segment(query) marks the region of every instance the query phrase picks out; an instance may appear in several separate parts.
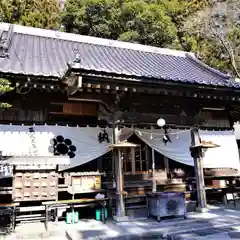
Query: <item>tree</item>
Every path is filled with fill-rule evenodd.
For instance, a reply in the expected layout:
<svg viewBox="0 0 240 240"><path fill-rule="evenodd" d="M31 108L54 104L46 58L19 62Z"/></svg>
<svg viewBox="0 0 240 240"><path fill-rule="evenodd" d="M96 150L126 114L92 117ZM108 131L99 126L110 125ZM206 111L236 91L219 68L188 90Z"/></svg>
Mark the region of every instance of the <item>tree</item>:
<svg viewBox="0 0 240 240"><path fill-rule="evenodd" d="M235 75L240 79L240 64L239 60L240 46L240 5L239 1L233 0L227 1L229 2L224 1L214 5L209 15L209 19L210 33L221 45L223 49L222 53L222 57L228 60L232 70Z"/></svg>
<svg viewBox="0 0 240 240"><path fill-rule="evenodd" d="M170 45L174 45L174 47L178 47L178 44L176 36L176 28L170 17L165 14L164 8L162 5L141 0L127 0L123 1L117 0L68 0L66 3L66 10L63 14L62 20L67 32L72 32L87 35L112 39L116 39L162 47L166 47Z"/></svg>
<svg viewBox="0 0 240 240"><path fill-rule="evenodd" d="M165 47L180 48L180 46L177 37L177 29L175 25L170 18L166 13L163 5L155 3L151 3L141 0L134 1L128 0L130 1L124 1L121 7L121 11L120 20L122 24L122 31L118 38L120 40L137 42L143 44L161 47Z"/></svg>
<svg viewBox="0 0 240 240"><path fill-rule="evenodd" d="M10 81L4 78L0 78L0 95L2 96L11 91L15 89L12 86L11 88L11 84ZM11 107L11 105L7 103L1 102L0 103L0 108L7 108Z"/></svg>
<svg viewBox="0 0 240 240"><path fill-rule="evenodd" d="M67 32L72 32L87 35L106 38L116 39L120 30L120 26L118 23L118 17L119 13L117 7L116 0L70 0L66 2L66 3L62 18L63 24Z"/></svg>
<svg viewBox="0 0 240 240"><path fill-rule="evenodd" d="M240 77L239 71L240 67L240 58L239 60L240 52L240 2L236 0L227 0L223 1L217 1L209 7L204 9L196 14L193 19L192 16L185 24L186 38L192 51L197 51L203 57L204 61L211 65L211 66L219 68L232 74L238 77ZM191 40L194 38L194 41Z"/></svg>
<svg viewBox="0 0 240 240"><path fill-rule="evenodd" d="M189 44L185 40L185 36L189 34L184 29L184 24L186 20L193 17L195 13L197 13L203 9L212 5L213 1L214 0L193 0L189 1L183 0L157 0L158 4L160 4L164 6L166 14L170 17L173 23L174 23L177 30L177 36L178 40L181 45L182 50L186 51L190 51Z"/></svg>
<svg viewBox="0 0 240 240"><path fill-rule="evenodd" d="M205 62L210 49L218 60L218 51L215 51L215 42L211 39L207 40L196 32L185 28L185 22L190 19L197 17L197 13L212 7L214 0L194 0L190 1L182 0L97 0L68 0L66 3L66 9L62 16L62 22L67 32L71 32L99 37L114 39L150 45L160 47L165 47L179 49L186 51L194 51L203 53L203 59ZM211 60L211 65L215 67L216 61ZM207 48L206 52L203 46ZM221 46L217 46L217 49Z"/></svg>
<svg viewBox="0 0 240 240"><path fill-rule="evenodd" d="M18 24L35 27L51 29L59 29L60 25L60 10L58 0L0 0L0 21L16 24Z"/></svg>

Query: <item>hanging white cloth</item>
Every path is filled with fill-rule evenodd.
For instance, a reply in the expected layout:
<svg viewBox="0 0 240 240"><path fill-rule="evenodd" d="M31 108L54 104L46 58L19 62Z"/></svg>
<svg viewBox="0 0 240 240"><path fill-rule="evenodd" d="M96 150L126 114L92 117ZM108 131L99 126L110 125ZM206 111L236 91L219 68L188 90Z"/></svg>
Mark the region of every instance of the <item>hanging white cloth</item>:
<svg viewBox="0 0 240 240"><path fill-rule="evenodd" d="M112 141L112 128L107 128L105 129L109 139L108 143L105 138L100 144L98 137L99 133L103 133L104 129L99 127L73 127L61 126L39 125L33 126L11 125L0 125L0 150L3 156L51 156L58 155L62 156L64 155L70 157L70 164L69 168L84 164L105 154L111 150L107 147Z"/></svg>
<svg viewBox="0 0 240 240"><path fill-rule="evenodd" d="M205 151L203 159L203 166L206 168L233 168L238 169L240 168L239 155L238 148L236 140L234 133L234 131L207 131L201 130L199 131L201 140L208 141L210 141L220 146L221 147L214 148L210 148Z"/></svg>
<svg viewBox="0 0 240 240"><path fill-rule="evenodd" d="M126 140L131 137L131 136L134 132L133 128L126 128L128 127L120 128L120 130L117 126L115 129L115 137L117 142L121 142L125 140Z"/></svg>
<svg viewBox="0 0 240 240"><path fill-rule="evenodd" d="M240 123L239 122L235 124L234 127L235 131L234 131L236 139L239 140L240 140Z"/></svg>
<svg viewBox="0 0 240 240"><path fill-rule="evenodd" d="M70 164L69 168L81 165L101 156L111 150L107 147L112 141L112 128L105 129L109 139L109 143L105 140L100 143L98 137L99 133L103 133L104 129L99 127L71 127L61 126L39 125L33 126L11 125L0 125L0 150L3 156L39 156L41 157L46 156L63 155L70 156ZM187 165L193 166L193 160L190 154L189 148L191 144L190 130L169 129L168 131L171 142L164 144L162 140L165 131L159 129L135 129L136 135L143 141L158 152L171 159ZM203 160L203 166L206 168L239 168L239 159L238 150L235 137L233 131L200 131L201 140L210 141L221 146L214 149L208 149L205 153ZM132 134L133 129L129 128L125 128L115 131L121 141L126 139Z"/></svg>
<svg viewBox="0 0 240 240"><path fill-rule="evenodd" d="M164 129L155 129L151 130L147 129L135 129L136 135L143 141L155 150L165 156L171 159L176 161L187 165L194 166L193 158L192 158L189 150L191 143L191 138L190 129L185 130L173 129L168 129L168 132L171 142L163 143ZM239 168L239 157L237 145L235 137L233 131L204 131L200 130L200 135L201 139L207 141L211 141L216 144L220 145L220 147L212 149L207 149L204 155L203 160L203 168Z"/></svg>
<svg viewBox="0 0 240 240"><path fill-rule="evenodd" d="M135 132L138 137L144 142L158 152L167 157L178 162L188 165L193 166L193 160L190 154L189 148L191 143L190 132L190 130L169 129L168 131L171 142L167 142L165 145L163 141L164 131L163 129L152 129L154 130L146 129L135 129ZM177 134L175 133L180 132Z"/></svg>

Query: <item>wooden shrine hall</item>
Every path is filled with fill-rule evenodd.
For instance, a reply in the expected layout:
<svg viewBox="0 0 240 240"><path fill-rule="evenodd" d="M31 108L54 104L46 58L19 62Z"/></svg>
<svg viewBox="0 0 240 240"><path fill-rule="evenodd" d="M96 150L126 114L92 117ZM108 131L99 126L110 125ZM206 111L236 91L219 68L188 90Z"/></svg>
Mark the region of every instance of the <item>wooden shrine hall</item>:
<svg viewBox="0 0 240 240"><path fill-rule="evenodd" d="M10 103L12 107L8 109L1 109L0 120L1 181L2 202L26 207L43 207L50 201L54 201L54 207L60 201L69 207L67 201L71 201L71 208L78 204L78 199L91 199L91 205L96 196L102 196L103 201L100 205L109 208L109 215L126 218L147 217L151 203L156 198L165 197L167 192L176 193L174 197L186 199L182 202L190 212L191 205L201 205L201 201L214 202L224 198L230 186L239 184L239 158L238 149L233 129L233 123L239 120L240 100L240 84L229 75L212 68L203 63L195 54L174 50L72 34L61 32L0 23L0 70L1 78L8 79L15 87L14 91L1 96L1 101ZM67 213L59 210L55 218L65 217ZM158 119L165 121L162 126L157 123ZM203 192L195 191L202 188ZM203 179L199 183L199 176ZM161 213L155 215L160 218Z"/></svg>

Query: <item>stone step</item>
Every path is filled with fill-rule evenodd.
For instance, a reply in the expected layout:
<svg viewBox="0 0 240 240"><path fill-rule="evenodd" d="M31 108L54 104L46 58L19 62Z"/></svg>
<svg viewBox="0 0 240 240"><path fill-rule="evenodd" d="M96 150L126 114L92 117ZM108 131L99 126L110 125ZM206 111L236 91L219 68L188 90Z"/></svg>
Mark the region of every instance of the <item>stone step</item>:
<svg viewBox="0 0 240 240"><path fill-rule="evenodd" d="M237 240L238 239L240 239L240 231L235 228L240 228L239 226L239 222L235 224L231 223L227 224L220 224L217 226L200 228L195 228L189 231L185 230L177 233L172 232L167 234L165 237L168 240L193 240L200 239L198 240L217 239L219 240L224 239L231 239L230 236L238 236ZM174 230L173 228L172 231Z"/></svg>

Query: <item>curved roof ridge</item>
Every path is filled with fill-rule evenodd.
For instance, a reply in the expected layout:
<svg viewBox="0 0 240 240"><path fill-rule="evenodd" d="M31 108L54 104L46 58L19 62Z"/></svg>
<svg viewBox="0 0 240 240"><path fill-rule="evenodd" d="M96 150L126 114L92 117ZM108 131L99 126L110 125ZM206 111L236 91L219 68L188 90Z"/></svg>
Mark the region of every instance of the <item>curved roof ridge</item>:
<svg viewBox="0 0 240 240"><path fill-rule="evenodd" d="M226 79L230 79L231 77L231 75L229 74L224 73L220 71L209 66L196 57L196 55L192 56L191 54L186 53L186 57L190 58L191 60L200 65L204 68L213 73L214 74L215 74L221 77Z"/></svg>
<svg viewBox="0 0 240 240"><path fill-rule="evenodd" d="M49 38L63 40L71 41L81 43L85 43L112 47L121 48L138 51L147 52L166 55L170 55L178 57L186 57L186 52L179 50L165 48L155 47L148 45L146 45L135 43L126 42L117 40L112 40L104 38L100 38L96 37L77 34L71 33L62 32L54 30L44 29L25 26L19 25L14 24L14 32L16 33ZM8 23L0 22L0 29L8 31L10 24ZM188 53L193 55L193 53Z"/></svg>

